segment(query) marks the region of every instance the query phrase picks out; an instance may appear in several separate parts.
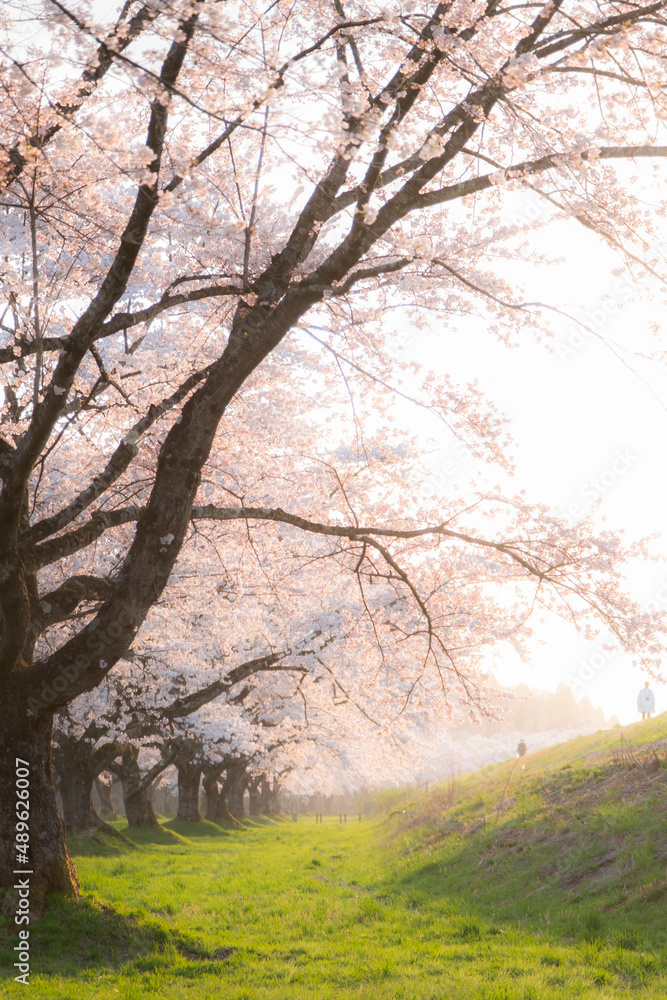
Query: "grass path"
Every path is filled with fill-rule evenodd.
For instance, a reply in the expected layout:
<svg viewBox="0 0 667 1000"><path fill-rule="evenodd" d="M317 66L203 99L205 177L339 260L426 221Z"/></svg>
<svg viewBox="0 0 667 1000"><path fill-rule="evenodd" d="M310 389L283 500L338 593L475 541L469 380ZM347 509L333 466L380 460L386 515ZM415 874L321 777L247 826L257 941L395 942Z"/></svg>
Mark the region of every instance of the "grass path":
<svg viewBox="0 0 667 1000"><path fill-rule="evenodd" d="M456 802L449 809L445 790L404 801L389 819L339 824L333 816L316 826L313 817L255 825L229 832L209 824L191 825L167 822L158 833L136 835L134 847L77 840L72 844L86 902L75 907L61 899L31 932L32 964L30 995L41 1000L149 1000L334 1000L362 997L366 1000L572 1000L576 997L604 999L639 996L651 1000L667 997L667 934L664 917L667 888L661 851L665 835L665 769L649 761L643 771L639 751L632 786L642 794L619 793L613 782L627 777L607 751L604 734L583 743L529 757L525 772L512 775L507 808L497 820L492 813L512 764L487 769L461 783ZM0 966L7 975L0 996L16 996L23 987L11 980L11 939L3 938Z"/></svg>

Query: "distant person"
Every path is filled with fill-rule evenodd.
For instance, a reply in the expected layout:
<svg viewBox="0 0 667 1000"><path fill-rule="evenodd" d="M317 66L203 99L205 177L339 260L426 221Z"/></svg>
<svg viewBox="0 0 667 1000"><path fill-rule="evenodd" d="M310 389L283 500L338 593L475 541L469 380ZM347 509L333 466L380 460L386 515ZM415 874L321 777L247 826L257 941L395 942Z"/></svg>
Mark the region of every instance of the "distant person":
<svg viewBox="0 0 667 1000"><path fill-rule="evenodd" d="M637 699L637 704L638 710L642 715L642 720L650 719L651 714L655 711L655 701L654 694L649 685L649 681L646 681L643 689L640 690Z"/></svg>
<svg viewBox="0 0 667 1000"><path fill-rule="evenodd" d="M525 742L522 738L518 745L516 753L520 759L525 755L527 751L527 747Z"/></svg>

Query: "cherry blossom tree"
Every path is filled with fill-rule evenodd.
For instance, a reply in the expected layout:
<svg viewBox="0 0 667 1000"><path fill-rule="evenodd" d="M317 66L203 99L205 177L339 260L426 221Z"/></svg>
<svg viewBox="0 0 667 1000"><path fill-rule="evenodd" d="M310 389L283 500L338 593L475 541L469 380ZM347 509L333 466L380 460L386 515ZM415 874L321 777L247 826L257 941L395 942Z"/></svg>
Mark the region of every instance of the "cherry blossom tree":
<svg viewBox="0 0 667 1000"><path fill-rule="evenodd" d="M65 826L77 830L111 829L97 817L92 805L92 790L95 779L104 769L117 775L121 780L127 818L131 827L158 825L148 795L148 788L171 763L178 769L179 819L198 820L198 793L203 766L217 767L218 774L241 755L249 762L262 747L261 730L269 724L275 732L279 721L261 717L256 697L251 699L248 711L243 705L254 690L247 680L269 672L294 670L285 664L283 656L275 654L246 662L223 674L204 663L188 670L172 669L166 664L137 659L120 664L111 676L92 692L82 694L56 716L54 731L54 760L59 776ZM281 732L282 741L293 737L293 732Z"/></svg>
<svg viewBox="0 0 667 1000"><path fill-rule="evenodd" d="M363 685L370 705L374 679L387 664L390 632L405 698L428 669L475 704L474 660L485 643L515 636L534 603L542 601L584 629L598 622L649 667L660 654L651 622L622 591L616 574L624 553L612 536L594 537L586 523L572 527L525 502L488 495L420 507L381 474L390 446L377 453L365 449L364 402L374 433L390 435L389 399L411 396L480 456L509 464L502 424L477 390L413 368L396 350L392 310L399 302L413 305L413 323L477 308L489 317L489 335L514 339L548 323L549 310L526 301L494 262L527 253L523 233L503 222L501 208L510 192L529 186L549 207L545 223L564 214L595 234L627 265L660 277L662 264L655 216L627 194L623 163L666 156L658 142L664 116L665 0L635 5L577 0L506 6L495 0L431 3L249 3L233 9L210 0L104 4L30 0L3 7L1 118L3 242L0 362L4 370L4 430L0 445L0 573L2 726L0 730L0 885L10 893L16 867L30 861L32 906L38 912L48 891L76 892L76 880L56 808L51 761L52 714L97 686L134 646L156 632L161 599L177 561L213 524L212 544L254 545L277 567L279 538L299 539L305 625L317 606L327 636L338 636L337 680L341 691L359 646L376 648ZM308 472L346 397L352 410L347 441L364 482L330 467L333 494L313 498ZM16 761L30 769L30 855L14 844ZM313 417L311 444L303 451L291 441L291 420L334 397L331 417ZM299 617L296 577L286 573L291 593L267 610ZM247 441L259 468L253 484L238 479ZM346 599L327 608L325 580ZM322 656L321 674L331 678L332 662Z"/></svg>
<svg viewBox="0 0 667 1000"><path fill-rule="evenodd" d="M106 741L100 744L100 739L108 734L105 726L97 726L94 720L90 720L88 725L80 728L73 725L70 713L65 710L57 719L54 730L53 761L60 781L59 786L63 807L63 818L67 829L90 831L100 827L108 832L113 829L98 817L92 805L92 790L95 780L102 771L108 770L109 765L120 752L116 743Z"/></svg>

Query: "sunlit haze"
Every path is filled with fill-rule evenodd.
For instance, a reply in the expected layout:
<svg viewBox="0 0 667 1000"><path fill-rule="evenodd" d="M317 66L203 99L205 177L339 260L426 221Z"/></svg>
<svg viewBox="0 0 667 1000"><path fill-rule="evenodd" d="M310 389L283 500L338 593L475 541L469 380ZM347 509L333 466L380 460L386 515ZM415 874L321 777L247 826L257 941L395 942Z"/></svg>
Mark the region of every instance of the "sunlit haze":
<svg viewBox="0 0 667 1000"><path fill-rule="evenodd" d="M433 365L461 380L479 379L480 385L510 419L517 467L514 489L525 489L529 499L540 501L575 519L595 508L600 521L634 539L655 534L651 547L657 562L636 568L630 582L644 609L667 609L667 549L663 536L666 524L664 454L667 435L667 380L657 362L646 358L661 346L649 325L659 320L660 310L646 285L612 275L619 261L594 234L583 231L575 222L564 222L532 237L541 253L560 260L551 264L508 265L508 271L524 285L527 297L555 306L581 322L581 326L556 313L551 318L554 338L509 349L487 334L483 321L474 318L434 321L432 334L407 334L408 348L417 357L427 354ZM571 630L552 620L537 628L530 662L521 661L512 651L489 658L489 668L503 684L522 683L552 691L562 682L569 685L578 699L585 696L624 724L637 721L636 695L646 679L620 650L611 654L597 644L577 638ZM445 493L477 469L472 458L450 448L443 449L440 462L425 470L436 492ZM427 434L438 435L437 423L413 408L409 418ZM667 710L667 685L651 678L659 712ZM514 212L534 209L535 197L518 195Z"/></svg>

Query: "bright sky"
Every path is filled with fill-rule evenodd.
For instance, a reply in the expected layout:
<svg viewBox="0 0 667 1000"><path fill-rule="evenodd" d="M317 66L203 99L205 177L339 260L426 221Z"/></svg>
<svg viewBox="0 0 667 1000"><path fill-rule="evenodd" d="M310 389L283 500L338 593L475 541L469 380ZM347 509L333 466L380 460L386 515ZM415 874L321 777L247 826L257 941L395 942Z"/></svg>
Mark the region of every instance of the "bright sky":
<svg viewBox="0 0 667 1000"><path fill-rule="evenodd" d="M457 378L475 378L511 419L517 463L517 489L525 488L529 497L573 514L587 512L599 499L599 511L611 529L623 528L631 539L664 532L667 520L663 488L666 480L665 445L667 438L667 380L664 369L627 351L656 350L660 343L648 335L648 322L659 317L657 306L650 305L650 285L634 290L628 279L610 273L620 262L596 237L569 220L549 227L541 238L546 252L567 258L563 264L545 267L527 266L521 277L530 296L565 309L577 303L589 312L584 320L597 334L624 347L620 360L601 339L556 316L553 326L558 338L551 351L534 343L510 351L493 340L478 321L459 325L466 335L449 336L444 332L428 340L428 361ZM585 695L609 717L614 713L623 724L639 720L635 698L645 679L620 652L610 657L594 644L580 640L568 629L555 626L542 634L530 667L513 658L495 658L489 665L502 684L524 683L551 691L561 682L569 683L578 699ZM643 604L652 599L655 607L667 607L667 541L659 536L651 545L660 561L633 573L634 596ZM667 710L667 686L651 681L659 712ZM464 459L458 458L457 475L465 475ZM610 297L605 311L604 294Z"/></svg>

